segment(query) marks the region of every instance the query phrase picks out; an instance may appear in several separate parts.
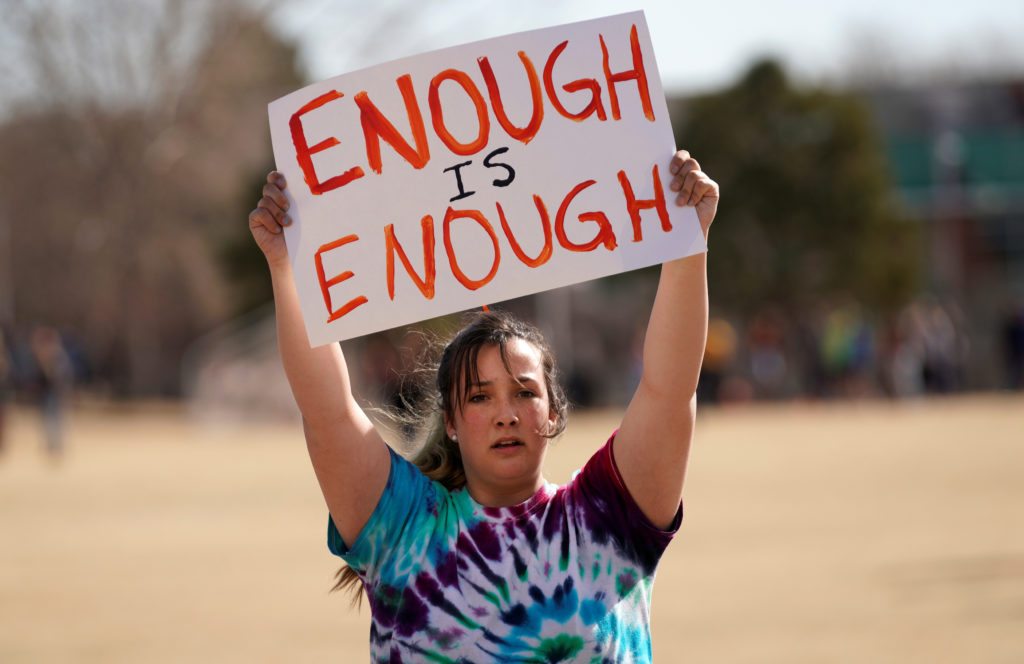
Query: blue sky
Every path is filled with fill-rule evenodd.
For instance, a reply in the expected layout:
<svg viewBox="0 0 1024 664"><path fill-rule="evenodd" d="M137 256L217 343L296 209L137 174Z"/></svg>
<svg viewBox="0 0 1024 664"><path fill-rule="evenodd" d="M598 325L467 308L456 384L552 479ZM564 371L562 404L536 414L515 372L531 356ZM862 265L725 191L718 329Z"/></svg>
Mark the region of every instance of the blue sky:
<svg viewBox="0 0 1024 664"><path fill-rule="evenodd" d="M666 90L697 91L729 84L754 58L769 54L782 59L796 76L812 81L845 80L852 70L898 71L915 75L927 70L997 71L1024 75L1024 0L974 0L967 2L904 0L779 0L775 1L723 0L712 2L643 2L522 0L495 2L480 0L452 0L431 3L394 1L377 4L415 8L397 13L396 37L380 31L361 30L366 12L381 11L364 2L313 0L302 5L302 11L287 8L280 14L286 35L304 37L303 58L312 78L321 79L395 58L493 36L639 9L646 14ZM353 54L351 44L364 45Z"/></svg>

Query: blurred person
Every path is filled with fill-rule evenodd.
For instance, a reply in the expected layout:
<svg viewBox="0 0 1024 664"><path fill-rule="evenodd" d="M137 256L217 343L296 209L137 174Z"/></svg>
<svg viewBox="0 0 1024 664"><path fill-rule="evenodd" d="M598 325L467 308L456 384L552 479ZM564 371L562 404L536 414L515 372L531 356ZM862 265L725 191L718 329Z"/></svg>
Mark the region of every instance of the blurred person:
<svg viewBox="0 0 1024 664"><path fill-rule="evenodd" d="M64 451L64 429L63 425L65 402L71 390L73 379L71 362L63 347L60 334L56 329L48 326L35 326L30 333L29 350L33 373L32 389L39 407L43 425L46 451L51 459L55 461L62 459Z"/></svg>
<svg viewBox="0 0 1024 664"><path fill-rule="evenodd" d="M902 309L893 320L889 320L885 327L880 344L879 353L880 364L879 371L886 392L893 398L908 398L920 395L924 392L923 377L923 343L919 329L912 315L912 306L907 306Z"/></svg>
<svg viewBox="0 0 1024 664"><path fill-rule="evenodd" d="M2 326L0 328L0 455L4 452L5 447L6 419L6 413L9 399L13 390L13 356L8 346L6 334Z"/></svg>
<svg viewBox="0 0 1024 664"><path fill-rule="evenodd" d="M952 392L959 388L958 345L958 332L950 314L938 301L930 300L919 304L914 310L917 326L920 332L923 352L922 371L922 379L925 390L930 393L945 394Z"/></svg>
<svg viewBox="0 0 1024 664"><path fill-rule="evenodd" d="M538 330L504 313L478 313L444 348L436 374L427 441L410 462L391 450L352 395L346 360L338 343L309 348L283 233L290 220L283 175L271 171L261 199L249 218L249 227L268 264L273 284L282 361L303 419L307 447L329 511L328 546L346 562L336 587L367 596L371 607L370 645L373 661L590 661L594 659L647 662L651 659L649 605L655 567L682 519L681 493L695 420L696 390L707 329L706 253L664 263L644 345L644 374L619 428L565 487L546 483L542 468L549 440L565 429L567 410L553 355ZM717 210L718 187L683 150L670 163L677 205L694 205L705 237Z"/></svg>
<svg viewBox="0 0 1024 664"><path fill-rule="evenodd" d="M821 342L821 351L828 382L830 394L845 397L863 396L871 392L869 373L874 354L873 331L863 315L859 306L853 303L847 303L834 307L826 317Z"/></svg>
<svg viewBox="0 0 1024 664"><path fill-rule="evenodd" d="M1024 304L1020 304L1015 308L1010 309L1005 317L1003 325L1003 342L1005 362L1007 369L1008 387L1013 390L1019 390L1024 388Z"/></svg>
<svg viewBox="0 0 1024 664"><path fill-rule="evenodd" d="M803 395L815 398L822 398L828 395L828 377L821 351L821 330L826 315L821 304L817 304L802 312L792 323L794 328L792 338L798 365L800 389Z"/></svg>
<svg viewBox="0 0 1024 664"><path fill-rule="evenodd" d="M709 319L707 340L697 392L699 402L716 403L722 398L722 385L727 372L735 359L737 347L737 335L735 329L728 320L718 317Z"/></svg>
<svg viewBox="0 0 1024 664"><path fill-rule="evenodd" d="M789 367L783 343L785 336L783 329L783 316L775 309L764 309L756 313L749 326L747 335L750 359L751 374L756 392L759 396L774 399L786 397Z"/></svg>

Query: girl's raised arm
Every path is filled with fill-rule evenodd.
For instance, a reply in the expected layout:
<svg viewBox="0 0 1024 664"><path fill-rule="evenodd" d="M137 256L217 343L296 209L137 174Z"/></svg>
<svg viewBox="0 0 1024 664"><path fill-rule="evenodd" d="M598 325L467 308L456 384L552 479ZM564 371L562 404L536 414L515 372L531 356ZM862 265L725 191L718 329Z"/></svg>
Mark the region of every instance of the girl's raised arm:
<svg viewBox="0 0 1024 664"><path fill-rule="evenodd" d="M390 459L386 444L353 396L346 361L338 343L310 349L282 229L292 222L287 214L288 202L282 191L286 186L284 176L276 171L268 175L262 198L249 216L250 229L268 264L272 278L280 356L294 397L301 412L308 451L330 513L346 545L351 547L371 515L385 487L390 469Z"/></svg>
<svg viewBox="0 0 1024 664"><path fill-rule="evenodd" d="M625 414L613 446L615 461L630 493L648 518L657 526L667 528L672 522L680 502L690 443L693 435L696 411L696 389L706 342L708 319L706 252L664 263L644 342L641 381ZM719 195L718 185L702 172L698 163L685 151L680 151L672 158L671 170L675 176L671 188L678 193L675 204L695 206L705 238L717 210Z"/></svg>

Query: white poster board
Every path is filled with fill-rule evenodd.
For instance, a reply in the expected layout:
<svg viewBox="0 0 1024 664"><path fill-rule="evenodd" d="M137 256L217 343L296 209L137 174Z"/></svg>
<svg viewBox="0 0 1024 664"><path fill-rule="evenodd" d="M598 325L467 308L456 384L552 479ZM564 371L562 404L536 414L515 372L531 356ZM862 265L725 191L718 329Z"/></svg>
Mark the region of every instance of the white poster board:
<svg viewBox="0 0 1024 664"><path fill-rule="evenodd" d="M695 254L706 249L694 210L675 206L669 167L675 148L665 100L643 13L637 12L495 38L398 60L317 83L270 103L269 115L276 166L286 176L292 224L285 232L310 344L315 346Z"/></svg>

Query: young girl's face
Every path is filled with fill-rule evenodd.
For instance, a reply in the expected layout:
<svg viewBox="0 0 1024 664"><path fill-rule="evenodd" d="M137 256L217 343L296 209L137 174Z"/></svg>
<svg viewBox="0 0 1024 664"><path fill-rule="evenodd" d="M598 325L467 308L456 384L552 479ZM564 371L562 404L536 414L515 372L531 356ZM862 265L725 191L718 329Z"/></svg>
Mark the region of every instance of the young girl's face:
<svg viewBox="0 0 1024 664"><path fill-rule="evenodd" d="M507 370L497 344L481 347L477 359L479 382L470 386L460 407L455 407L454 420L447 423L448 435L458 440L470 492L477 501L487 506L499 506L519 503L529 498L542 485L541 468L549 441L545 435L553 429L556 417L551 408L544 376L541 353L535 346L521 339L515 339L506 344Z"/></svg>

